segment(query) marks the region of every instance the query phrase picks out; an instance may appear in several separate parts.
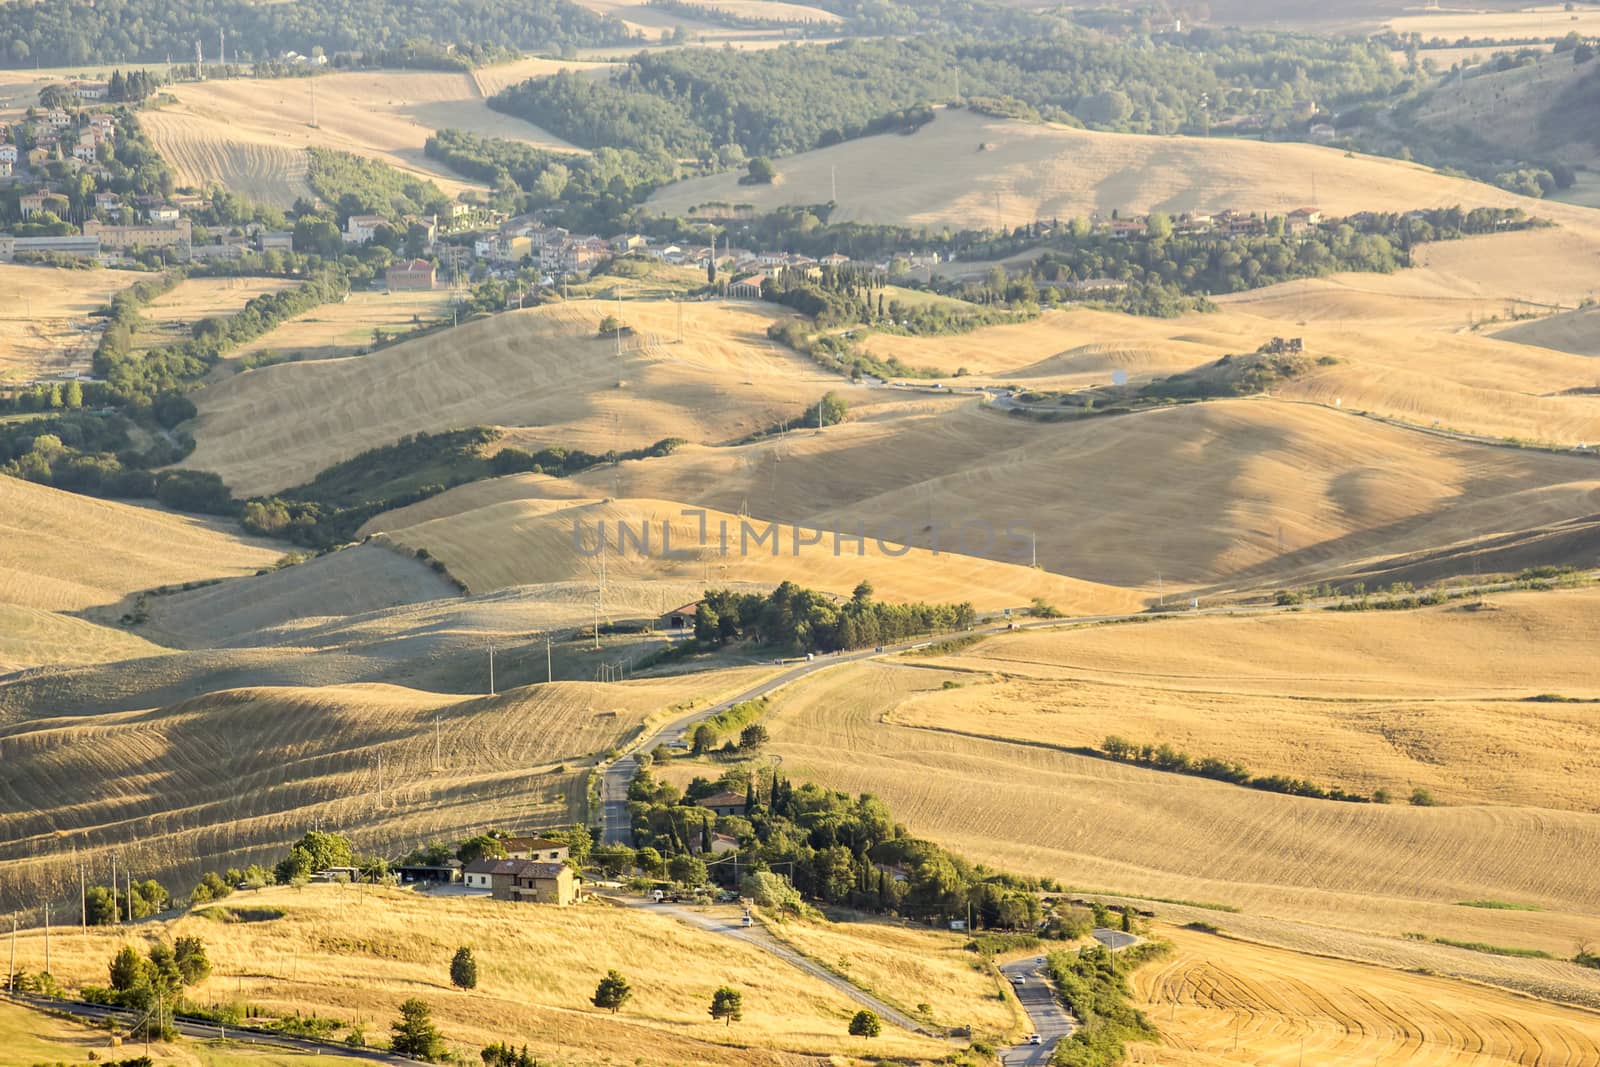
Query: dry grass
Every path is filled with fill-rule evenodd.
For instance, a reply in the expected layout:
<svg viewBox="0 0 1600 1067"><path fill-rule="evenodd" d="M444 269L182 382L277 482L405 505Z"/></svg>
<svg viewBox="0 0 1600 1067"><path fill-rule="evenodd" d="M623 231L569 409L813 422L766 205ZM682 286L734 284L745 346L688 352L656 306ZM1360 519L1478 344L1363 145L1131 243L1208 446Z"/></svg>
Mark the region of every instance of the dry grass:
<svg viewBox="0 0 1600 1067"><path fill-rule="evenodd" d="M704 5L714 10L737 16L786 20L801 23L818 23L835 24L844 21L841 16L821 8L803 4L782 2L782 0L708 0Z"/></svg>
<svg viewBox="0 0 1600 1067"><path fill-rule="evenodd" d="M1001 981L976 954L967 950L965 936L910 926L892 926L868 920L830 923L790 922L768 927L775 937L905 1012L944 1027L968 1027L975 1036L1014 1037L1019 1022L1009 998L996 998ZM931 1011L918 1013L918 1005L926 1005Z"/></svg>
<svg viewBox="0 0 1600 1067"><path fill-rule="evenodd" d="M422 154L425 140L437 129L452 127L549 148L577 150L539 128L488 109L477 83L467 72L342 72L310 79L244 79L175 84L168 89L178 100L143 119L157 148L176 166L183 181L203 185L218 183L251 190L255 197L284 205L304 188L304 149L313 146L336 149L374 158L435 182L449 194L474 186ZM317 127L310 126L314 91Z"/></svg>
<svg viewBox="0 0 1600 1067"><path fill-rule="evenodd" d="M1490 956L1393 940L1409 930L1569 954L1574 944L1600 936L1595 914L1596 887L1582 858L1600 842L1600 820L1593 814L1524 807L1465 806L1421 808L1315 801L1117 764L1048 747L1049 736L1023 743L989 740L982 715L969 716L965 735L905 726L897 721L901 709L971 675L892 664L860 664L820 673L782 690L767 724L786 774L852 792L869 791L883 798L901 821L969 857L1007 869L1057 878L1069 885L1155 897L1217 902L1244 909L1246 916L1220 916L1225 925L1247 918L1260 927L1255 936L1287 938L1294 923L1321 933L1321 951L1388 955L1439 970L1600 1004L1600 977L1568 964ZM1538 904L1544 912L1505 912L1459 907L1456 902L1482 897ZM1484 762L1479 751L1447 750L1436 758L1467 760L1463 774ZM1258 721L1256 731L1284 728ZM1162 629L1140 627L1160 641Z"/></svg>
<svg viewBox="0 0 1600 1067"><path fill-rule="evenodd" d="M1209 1067L1234 1064L1287 1065L1298 1063L1403 1064L1425 1067L1523 1067L1554 1062L1572 1067L1600 1064L1600 1017L1468 984L1332 959L1313 958L1231 939L1162 928L1159 933L1176 944L1176 954L1135 971L1132 981L1136 996L1162 1034L1159 1045L1131 1045L1130 1063L1179 1067Z"/></svg>
<svg viewBox="0 0 1600 1067"><path fill-rule="evenodd" d="M0 603L56 611L68 611L112 603L128 593L167 584L247 574L278 559L282 552L225 530L222 523L155 509L79 496L11 478L0 478L0 571Z"/></svg>
<svg viewBox="0 0 1600 1067"><path fill-rule="evenodd" d="M0 263L0 289L7 297L0 309L0 385L88 371L103 324L88 315L108 303L111 297L140 277L130 272L102 270L75 270Z"/></svg>
<svg viewBox="0 0 1600 1067"><path fill-rule="evenodd" d="M365 357L278 365L228 379L198 394L197 449L184 466L217 471L240 496L272 491L308 481L325 467L410 433L484 424L527 427L509 442L533 448L555 445L597 452L643 447L670 436L713 442L743 436L792 417L831 389L860 398L838 379L764 337L775 312L761 306L682 304L685 344L676 345L678 304L626 302L621 317L640 331L619 360L613 341L597 338L597 325L614 303L576 302L502 314L445 333L397 345Z"/></svg>
<svg viewBox="0 0 1600 1067"><path fill-rule="evenodd" d="M341 303L322 305L286 322L267 334L233 351L221 365L224 371L236 368L245 357L265 352L294 356L298 359L325 359L353 355L371 345L375 328L391 335L414 328L416 317L425 323L448 315L453 293L447 290L420 292L379 292L363 290L353 292Z"/></svg>
<svg viewBox="0 0 1600 1067"><path fill-rule="evenodd" d="M401 528L371 523L369 529L387 530L386 539L428 551L475 591L562 582L593 583L599 580L598 538L603 528L608 545L606 579L619 581L774 585L789 580L846 597L860 580L870 581L878 597L888 600L972 601L980 611L1023 606L1038 596L1067 611L1138 610L1137 596L1080 582L1013 563L999 563L970 556L865 540L864 546L828 535L809 545L814 531L769 522L766 518L707 511L705 539L702 543L698 516L682 514L687 505L671 501L631 498L602 501L545 500L532 496L479 507ZM647 528L649 541L643 550L632 541L620 552L620 523L635 535ZM547 478L528 477L518 480L535 493ZM574 547L575 530L595 557L582 556ZM482 492L504 492L506 485L490 483ZM670 525L670 541L663 541L663 523Z"/></svg>
<svg viewBox="0 0 1600 1067"><path fill-rule="evenodd" d="M679 214L706 202L751 203L764 210L786 204L810 204L829 200L831 174L836 167L839 205L832 220L939 227L995 224L997 195L1000 220L1010 226L1029 219L1099 213L1232 208L1280 213L1302 206L1313 198L1309 174L1315 170L1318 206L1327 213L1346 214L1360 210L1408 210L1427 206L1531 204L1524 199L1486 185L1439 175L1419 166L1371 157L1346 157L1343 151L1301 144L1102 133L990 118L963 111L942 111L933 122L912 136L893 134L864 138L780 160L780 180L771 186L742 186L734 173L685 181L662 190L649 201L660 212Z"/></svg>
<svg viewBox="0 0 1600 1067"><path fill-rule="evenodd" d="M191 327L197 322L208 317L226 317L236 314L251 300L258 296L281 292L298 284L294 279L253 277L217 277L213 278L188 278L144 307L140 314L145 323L134 340L137 347L150 348L181 342L192 336Z"/></svg>
<svg viewBox="0 0 1600 1067"><path fill-rule="evenodd" d="M799 1055L892 1056L920 1061L941 1056L946 1046L890 1028L870 1044L844 1033L857 1005L839 992L753 946L644 911L593 904L561 909L467 897L435 897L371 887L315 886L233 896L225 904L279 909L282 918L226 925L194 915L140 930L133 938L195 934L206 940L213 975L195 994L224 1004L237 1000L277 1013L312 1012L364 1027L370 1040L384 1040L400 1001L417 995L427 1001L451 1048L473 1058L483 1045L505 1039L537 1055L597 1064L631 1064L646 1047L652 1060L677 1064L799 1064ZM104 983L105 963L130 933L98 928L87 937L57 935L52 946L56 973L66 981ZM633 998L617 1016L596 1011L587 1000L608 968L623 970L633 988ZM473 946L480 983L470 994L452 988L448 975L450 955L463 943ZM709 1017L711 992L724 983L743 991L743 1019L730 1027ZM40 936L19 940L19 964L35 970L42 952Z"/></svg>
<svg viewBox="0 0 1600 1067"><path fill-rule="evenodd" d="M0 1064L4 1067L33 1067L38 1064L78 1063L87 1059L116 1060L147 1055L144 1042L112 1044L112 1036L104 1030L7 1003L0 1003ZM156 1067L300 1067L331 1062L337 1064L369 1063L369 1060L342 1056L331 1050L326 1053L302 1053L238 1043L180 1041L172 1044L155 1043L149 1046L149 1058Z"/></svg>
<svg viewBox="0 0 1600 1067"><path fill-rule="evenodd" d="M610 64L565 59L559 60L530 56L515 60L476 68L472 72L472 77L480 95L486 99L504 89L535 77L542 77L569 70L595 77L608 77L613 68Z"/></svg>

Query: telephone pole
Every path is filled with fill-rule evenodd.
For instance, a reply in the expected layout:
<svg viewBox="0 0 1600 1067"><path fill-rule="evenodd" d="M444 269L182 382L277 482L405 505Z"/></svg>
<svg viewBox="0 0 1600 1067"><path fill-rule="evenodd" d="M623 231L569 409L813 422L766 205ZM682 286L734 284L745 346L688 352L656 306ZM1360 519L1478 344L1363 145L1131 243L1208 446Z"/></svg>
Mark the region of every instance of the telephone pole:
<svg viewBox="0 0 1600 1067"><path fill-rule="evenodd" d="M10 962L8 971L7 992L14 992L15 964L17 928L18 924L14 914L12 921L12 928L10 958Z"/></svg>
<svg viewBox="0 0 1600 1067"><path fill-rule="evenodd" d="M488 647L489 696L495 696L494 663L494 655L495 649L492 642Z"/></svg>
<svg viewBox="0 0 1600 1067"><path fill-rule="evenodd" d="M551 649L551 638L547 633L546 642L547 678L547 684L553 680Z"/></svg>
<svg viewBox="0 0 1600 1067"><path fill-rule="evenodd" d="M47 900L44 905L44 928L45 962L44 973L49 974L51 970L50 939L50 906Z"/></svg>
<svg viewBox="0 0 1600 1067"><path fill-rule="evenodd" d="M111 883L113 914L113 925L120 925L120 912L116 901L117 889L116 856L113 852L111 858Z"/></svg>

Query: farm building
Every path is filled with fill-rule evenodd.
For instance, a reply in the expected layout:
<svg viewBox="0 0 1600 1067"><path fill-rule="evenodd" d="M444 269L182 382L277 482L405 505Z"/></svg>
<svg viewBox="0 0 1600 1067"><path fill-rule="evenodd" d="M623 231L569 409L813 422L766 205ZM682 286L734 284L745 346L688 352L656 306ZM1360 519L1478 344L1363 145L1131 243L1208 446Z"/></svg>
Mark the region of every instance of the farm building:
<svg viewBox="0 0 1600 1067"><path fill-rule="evenodd" d="M762 287L768 277L764 274L756 274L744 279L732 282L728 287L728 295L733 298L752 299L759 299L762 294Z"/></svg>
<svg viewBox="0 0 1600 1067"><path fill-rule="evenodd" d="M385 281L388 288L394 291L422 291L434 289L436 279L436 268L428 260L414 259L404 263L399 263L389 267L385 273Z"/></svg>
<svg viewBox="0 0 1600 1067"><path fill-rule="evenodd" d="M563 862L569 857L569 846L565 841L541 837L508 837L502 842L510 858L549 862Z"/></svg>
<svg viewBox="0 0 1600 1067"><path fill-rule="evenodd" d="M656 622L659 629L682 629L694 626L700 601L696 601L681 606L664 613Z"/></svg>
<svg viewBox="0 0 1600 1067"><path fill-rule="evenodd" d="M719 816L743 816L746 811L745 797L741 794L732 792L724 792L703 798L697 802L699 806L706 808Z"/></svg>
<svg viewBox="0 0 1600 1067"><path fill-rule="evenodd" d="M577 898L577 883L572 870L563 863L514 859L494 860L494 868L489 873L492 896L498 900L543 903L565 906L574 903Z"/></svg>
<svg viewBox="0 0 1600 1067"><path fill-rule="evenodd" d="M460 865L452 860L450 863L437 865L425 864L397 865L391 869L402 885L416 884L451 884L457 881L460 871Z"/></svg>

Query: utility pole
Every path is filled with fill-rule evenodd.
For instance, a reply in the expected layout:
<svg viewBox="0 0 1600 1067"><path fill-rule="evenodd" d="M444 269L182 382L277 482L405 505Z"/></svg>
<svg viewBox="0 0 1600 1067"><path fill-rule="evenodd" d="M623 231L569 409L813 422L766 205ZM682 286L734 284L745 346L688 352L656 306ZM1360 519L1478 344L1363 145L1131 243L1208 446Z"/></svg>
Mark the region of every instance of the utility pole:
<svg viewBox="0 0 1600 1067"><path fill-rule="evenodd" d="M80 884L81 933L86 936L87 932L86 880L86 871L84 866L80 861L79 866Z"/></svg>
<svg viewBox="0 0 1600 1067"><path fill-rule="evenodd" d="M492 643L488 646L489 696L495 696L494 665L494 646Z"/></svg>
<svg viewBox="0 0 1600 1067"><path fill-rule="evenodd" d="M134 921L133 900L131 882L131 865L125 865L124 876L126 884L127 910L128 920L130 924Z"/></svg>
<svg viewBox="0 0 1600 1067"><path fill-rule="evenodd" d="M384 795L383 768L382 754L380 750L377 755L378 791L381 805Z"/></svg>
<svg viewBox="0 0 1600 1067"><path fill-rule="evenodd" d="M115 852L111 856L111 881L113 912L113 925L120 925L120 913L116 902L117 888L116 859Z"/></svg>
<svg viewBox="0 0 1600 1067"><path fill-rule="evenodd" d="M617 319L616 342L617 355L620 359L622 355L622 299L619 286L616 297L617 303Z"/></svg>
<svg viewBox="0 0 1600 1067"><path fill-rule="evenodd" d="M45 961L44 972L48 975L51 971L50 940L50 906L47 900L44 905L44 927Z"/></svg>
<svg viewBox="0 0 1600 1067"><path fill-rule="evenodd" d="M551 638L547 633L546 642L547 678L547 684L553 680L553 676L551 650Z"/></svg>
<svg viewBox="0 0 1600 1067"><path fill-rule="evenodd" d="M837 205L837 197L836 166L830 166L830 182L831 190L830 201Z"/></svg>
<svg viewBox="0 0 1600 1067"><path fill-rule="evenodd" d="M435 724L435 771L442 769L440 725L439 717L436 715L434 720Z"/></svg>
<svg viewBox="0 0 1600 1067"><path fill-rule="evenodd" d="M314 74L307 79L310 93L310 100L311 116L310 127L314 129L318 127L315 97L315 76Z"/></svg>
<svg viewBox="0 0 1600 1067"><path fill-rule="evenodd" d="M7 992L14 992L14 985L17 927L17 920L14 914L12 922L12 929L10 959L10 963L8 971Z"/></svg>

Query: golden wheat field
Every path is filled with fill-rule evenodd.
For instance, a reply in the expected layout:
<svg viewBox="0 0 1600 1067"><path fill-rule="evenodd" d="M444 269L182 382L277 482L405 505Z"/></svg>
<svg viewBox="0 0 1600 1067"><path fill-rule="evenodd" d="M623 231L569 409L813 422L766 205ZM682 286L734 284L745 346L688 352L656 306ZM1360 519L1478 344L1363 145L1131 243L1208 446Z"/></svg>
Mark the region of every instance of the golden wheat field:
<svg viewBox="0 0 1600 1067"><path fill-rule="evenodd" d="M463 896L436 897L383 887L315 885L236 894L213 906L214 914L256 914L256 921L216 921L202 909L179 919L125 931L96 928L87 936L57 933L52 945L54 973L66 982L103 984L106 962L124 942L193 934L205 939L213 976L194 993L201 1001L240 1002L276 1014L313 1012L362 1029L371 1043L385 1044L400 1001L416 995L425 999L451 1050L473 1058L484 1044L505 1040L539 1055L606 1065L634 1063L645 1048L650 1062L797 1065L816 1061L801 1057L886 1055L916 1063L940 1058L950 1046L888 1026L872 1043L845 1034L857 1004L844 994L739 939L723 937L661 915L591 903L561 909ZM588 1001L599 979L612 967L625 972L634 996L617 1016L595 1010ZM473 947L480 983L471 993L457 990L449 982L449 957L463 944ZM726 983L743 993L743 1018L731 1027L708 1016L711 992ZM42 937L19 938L19 965L36 970L42 962Z"/></svg>
<svg viewBox="0 0 1600 1067"><path fill-rule="evenodd" d="M243 277L203 278L182 279L174 288L151 301L141 311L141 326L135 338L135 346L148 348L180 342L192 336L192 327L201 320L210 317L224 318L234 316L254 297L280 292L295 286L295 280L284 278Z"/></svg>
<svg viewBox="0 0 1600 1067"><path fill-rule="evenodd" d="M1398 940L1406 932L1539 949L1564 957L1600 934L1585 856L1600 834L1600 818L1593 813L1464 803L1432 808L1312 800L1115 763L1062 750L1045 738L1006 741L990 739L979 715L960 733L900 724L900 710L972 675L900 663L845 664L782 689L767 723L787 774L851 792L869 791L881 797L907 826L977 860L1060 880L1075 889L1226 905L1244 912L1217 921L1251 920L1260 934L1286 937L1289 926L1373 936L1391 953L1423 953L1440 973L1465 974L1519 988L1552 990L1560 998L1600 1004L1600 977L1568 962L1503 957ZM1460 906L1484 898L1522 903L1541 910L1507 912ZM1347 954L1375 951L1359 939L1333 938ZM1568 736L1585 737L1581 724Z"/></svg>
<svg viewBox="0 0 1600 1067"><path fill-rule="evenodd" d="M1571 31L1590 38L1600 33L1600 13L1581 5L1547 3L1520 5L1514 10L1485 10L1481 7L1415 12L1388 19L1384 25L1401 35L1420 34L1426 41L1436 37L1452 42L1461 38L1507 40L1564 36Z"/></svg>
<svg viewBox="0 0 1600 1067"><path fill-rule="evenodd" d="M72 270L28 265L0 264L0 291L8 296L0 311L0 386L89 370L103 324L88 316L139 277L128 272L104 270Z"/></svg>
<svg viewBox="0 0 1600 1067"><path fill-rule="evenodd" d="M450 127L554 149L577 150L536 127L487 108L477 83L466 72L342 72L313 78L227 80L176 84L167 89L177 100L142 119L159 151L175 164L183 181L206 186L217 183L249 190L257 197L286 207L304 184L304 150L310 146L342 150L380 160L406 172L433 181L449 194L475 186L423 156L423 144L435 130Z"/></svg>
<svg viewBox="0 0 1600 1067"><path fill-rule="evenodd" d="M0 479L0 602L53 611L71 611L115 602L127 593L169 584L247 574L274 562L283 552L263 542L241 538L216 521L139 506L76 495L12 478Z"/></svg>
<svg viewBox="0 0 1600 1067"><path fill-rule="evenodd" d="M385 528L385 539L413 549L424 548L475 591L563 582L598 583L601 577L600 536L606 540L605 579L640 582L656 579L695 583L775 585L787 579L845 597L862 580L870 581L878 595L891 600L971 601L980 612L1024 606L1037 596L1073 613L1139 610L1140 598L1128 592L1100 587L1030 568L1025 560L1002 563L918 545L914 526L897 531L903 540L851 539L774 522L762 517L705 510L703 540L700 515L684 514L687 504L656 499L624 498L601 501L552 501L531 497L484 506L402 528ZM525 476L524 483L535 493L543 479Z"/></svg>
<svg viewBox="0 0 1600 1067"><path fill-rule="evenodd" d="M470 72L480 95L486 99L506 88L532 78L546 76L567 70L594 77L607 77L612 69L609 64L569 59L551 59L543 57L526 56L515 60L476 67Z"/></svg>
<svg viewBox="0 0 1600 1067"><path fill-rule="evenodd" d="M1315 202L1325 213L1346 214L1362 210L1400 210L1457 204L1488 206L1535 203L1483 184L1443 176L1419 166L1373 157L1347 157L1342 151L1301 144L1102 133L1000 119L948 108L915 134L866 137L779 160L779 180L770 186L744 186L733 173L687 180L660 190L648 203L660 213L683 214L707 202L752 203L759 209L829 202L836 179L839 205L830 220L959 228L980 220L987 226L1094 213L1233 209L1281 213Z"/></svg>
<svg viewBox="0 0 1600 1067"><path fill-rule="evenodd" d="M860 401L863 393L764 336L775 313L747 305L625 301L620 316L635 329L619 359L615 341L596 336L601 317L618 312L613 302L579 301L493 316L450 333L401 343L364 357L284 364L231 378L198 393L197 449L184 466L215 471L241 496L303 484L333 463L411 433L486 424L526 428L508 442L532 449L557 445L597 452L642 448L670 436L711 442L738 438L794 418L832 389ZM680 306L685 340L677 343Z"/></svg>
<svg viewBox="0 0 1600 1067"><path fill-rule="evenodd" d="M1243 1064L1288 1066L1301 1063L1404 1065L1451 1067L1533 1067L1542 1063L1578 1067L1600 1063L1600 1015L1440 978L1286 952L1225 937L1161 927L1157 934L1175 944L1175 953L1136 970L1131 977L1135 995L1161 1034L1160 1043L1130 1045L1129 1063L1184 1067Z"/></svg>
<svg viewBox="0 0 1600 1067"><path fill-rule="evenodd" d="M117 854L120 868L182 888L207 867L266 860L316 824L341 827L363 850L398 855L433 839L455 839L492 826L524 831L570 823L582 817L583 779L579 764L591 753L607 750L653 713L721 688L688 677L653 681L601 684L562 682L511 690L494 697L463 697L385 685L326 685L315 688L252 688L214 692L154 711L100 711L54 717L44 709L0 727L9 809L0 854L9 874L3 892L12 906L68 884L79 859L101 872ZM736 671L718 683L730 687L754 675Z"/></svg>
<svg viewBox="0 0 1600 1067"><path fill-rule="evenodd" d="M436 321L449 315L449 307L455 294L448 290L416 292L353 291L343 302L322 305L287 321L270 332L231 351L219 366L219 376L239 367L244 360L266 353L303 359L327 359L357 354L373 343L375 329L390 335L407 331L419 324Z"/></svg>

